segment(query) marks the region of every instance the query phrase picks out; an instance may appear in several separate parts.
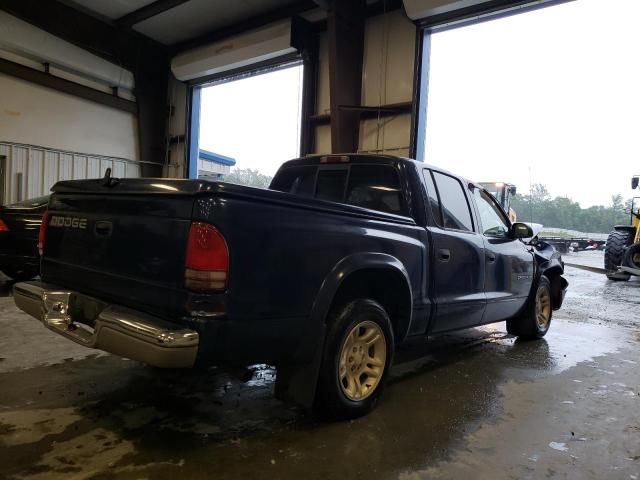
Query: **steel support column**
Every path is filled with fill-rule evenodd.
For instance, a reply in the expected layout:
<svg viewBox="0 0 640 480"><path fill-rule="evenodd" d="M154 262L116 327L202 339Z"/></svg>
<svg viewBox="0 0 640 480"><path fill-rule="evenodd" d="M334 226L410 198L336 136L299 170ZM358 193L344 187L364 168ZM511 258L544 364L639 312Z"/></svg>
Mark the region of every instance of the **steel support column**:
<svg viewBox="0 0 640 480"><path fill-rule="evenodd" d="M330 6L327 23L329 55L330 98L331 120L331 137L332 153L356 152L358 148L360 116L359 112L340 108L341 105L360 105L363 63L365 16L366 16L366 0L343 1L339 0L334 0Z"/></svg>

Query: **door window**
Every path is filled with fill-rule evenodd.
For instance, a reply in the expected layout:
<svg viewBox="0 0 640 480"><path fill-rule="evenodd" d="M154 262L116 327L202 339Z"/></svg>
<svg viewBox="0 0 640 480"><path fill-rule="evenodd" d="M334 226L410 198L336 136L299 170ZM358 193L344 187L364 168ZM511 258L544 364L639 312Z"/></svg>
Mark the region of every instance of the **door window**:
<svg viewBox="0 0 640 480"><path fill-rule="evenodd" d="M453 177L437 172L433 172L434 177L441 204L442 220L444 228L465 231L473 231L473 224L469 207L462 185L458 180Z"/></svg>
<svg viewBox="0 0 640 480"><path fill-rule="evenodd" d="M393 167L382 165L352 165L350 171L346 199L346 203L374 210L398 214L405 214L406 210L404 206L398 173Z"/></svg>
<svg viewBox="0 0 640 480"><path fill-rule="evenodd" d="M430 208L435 222L438 226L442 227L443 225L442 216L440 206L440 201L439 201L435 185L430 170L423 170L423 174L426 186L427 194Z"/></svg>
<svg viewBox="0 0 640 480"><path fill-rule="evenodd" d="M486 236L498 238L507 238L509 230L509 225L507 221L504 217L500 208L492 197L486 191L476 188L474 194L478 210L482 233Z"/></svg>

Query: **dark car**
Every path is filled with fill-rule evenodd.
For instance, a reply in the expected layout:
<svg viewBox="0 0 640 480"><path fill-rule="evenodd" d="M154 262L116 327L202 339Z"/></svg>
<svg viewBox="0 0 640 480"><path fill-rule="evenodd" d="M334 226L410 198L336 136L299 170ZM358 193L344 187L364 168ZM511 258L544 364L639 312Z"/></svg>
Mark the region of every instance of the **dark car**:
<svg viewBox="0 0 640 480"><path fill-rule="evenodd" d="M54 185L46 222L43 226L42 282L24 282L14 286L15 303L54 331L78 343L162 367L190 367L194 365L270 363L277 366L276 394L310 403L337 417L354 417L373 408L389 372L396 346L411 337L422 337L506 320L508 332L527 339L542 338L549 328L553 311L561 306L567 284L560 255L549 245L521 241L534 234L528 224L512 223L493 197L479 185L423 163L394 156L354 155L315 156L287 162L279 170L268 190L203 180L115 179L64 181Z"/></svg>
<svg viewBox="0 0 640 480"><path fill-rule="evenodd" d="M37 244L40 225L49 200L49 196L44 196L5 206L0 206L0 271L16 281L22 281L34 278L39 274L40 260Z"/></svg>

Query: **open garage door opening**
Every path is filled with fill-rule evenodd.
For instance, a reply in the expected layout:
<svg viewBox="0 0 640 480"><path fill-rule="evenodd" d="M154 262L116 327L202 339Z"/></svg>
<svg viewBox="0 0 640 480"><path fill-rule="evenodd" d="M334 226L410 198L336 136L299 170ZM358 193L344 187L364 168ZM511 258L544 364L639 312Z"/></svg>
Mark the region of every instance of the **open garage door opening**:
<svg viewBox="0 0 640 480"><path fill-rule="evenodd" d="M630 176L640 173L640 64L636 61L640 39L637 23L640 18L640 3L634 0L616 0L605 4L597 0L577 0L456 28L426 33L425 55L429 55L426 125L422 125L425 161L463 174L474 181L500 181L517 185L516 203L518 219L584 232L607 232L617 223L629 223L629 215L623 212L634 192L630 188Z"/></svg>
<svg viewBox="0 0 640 480"><path fill-rule="evenodd" d="M285 161L297 157L300 150L300 137L303 67L301 62L234 79L201 87L200 96L198 169L198 177L266 188L280 165Z"/></svg>

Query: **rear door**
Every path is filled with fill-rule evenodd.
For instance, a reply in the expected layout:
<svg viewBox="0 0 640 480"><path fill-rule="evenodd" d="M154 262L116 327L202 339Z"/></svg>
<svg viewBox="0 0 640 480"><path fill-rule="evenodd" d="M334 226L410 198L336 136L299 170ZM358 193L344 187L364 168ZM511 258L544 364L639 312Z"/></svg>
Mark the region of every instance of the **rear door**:
<svg viewBox="0 0 640 480"><path fill-rule="evenodd" d="M474 188L474 199L477 210L486 253L485 288L487 299L487 307L484 322L491 322L503 320L516 314L528 297L534 277L534 266L533 255L522 241L510 237L510 223L503 211L491 195L482 189Z"/></svg>
<svg viewBox="0 0 640 480"><path fill-rule="evenodd" d="M433 220L435 225L427 227L432 238L433 252L428 268L431 267L433 290L436 305L436 315L430 332L434 333L468 327L482 323L486 302L484 290L484 247L482 237L476 233L466 188L457 178L444 173L424 169L423 173Z"/></svg>

